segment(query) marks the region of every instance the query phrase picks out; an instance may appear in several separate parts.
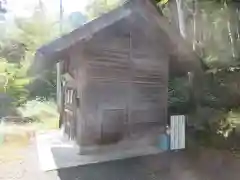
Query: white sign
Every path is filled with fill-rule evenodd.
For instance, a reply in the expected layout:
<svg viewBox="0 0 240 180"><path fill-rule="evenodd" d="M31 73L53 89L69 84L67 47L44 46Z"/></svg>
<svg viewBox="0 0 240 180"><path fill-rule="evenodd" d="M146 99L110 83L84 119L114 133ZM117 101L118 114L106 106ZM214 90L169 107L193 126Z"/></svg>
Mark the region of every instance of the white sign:
<svg viewBox="0 0 240 180"><path fill-rule="evenodd" d="M183 115L180 115L176 116L171 116L170 123L171 123L170 126L171 130L170 131L170 149L173 150L185 149L185 116Z"/></svg>

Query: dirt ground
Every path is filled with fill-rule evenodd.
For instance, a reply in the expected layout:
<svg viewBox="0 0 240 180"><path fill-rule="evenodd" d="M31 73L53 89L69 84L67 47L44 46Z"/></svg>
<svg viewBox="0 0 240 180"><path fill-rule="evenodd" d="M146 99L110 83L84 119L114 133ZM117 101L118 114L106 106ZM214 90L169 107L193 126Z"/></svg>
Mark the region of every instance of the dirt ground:
<svg viewBox="0 0 240 180"><path fill-rule="evenodd" d="M181 152L162 153L162 154L110 162L86 166L69 168L50 172L40 172L38 165L37 153L34 140L34 137L27 146L19 147L12 152L6 150L4 151L2 146L0 149L0 180L240 180L240 160L236 157L227 152L212 150L208 150L204 149L197 153ZM9 157L2 155L6 153Z"/></svg>
<svg viewBox="0 0 240 180"><path fill-rule="evenodd" d="M24 146L4 147L0 147L1 156L0 157L0 180L51 180L56 179L56 176L51 176L54 175L54 172L48 174L40 171L38 165L37 153L34 140L32 140L28 145ZM15 148L15 150L11 149Z"/></svg>

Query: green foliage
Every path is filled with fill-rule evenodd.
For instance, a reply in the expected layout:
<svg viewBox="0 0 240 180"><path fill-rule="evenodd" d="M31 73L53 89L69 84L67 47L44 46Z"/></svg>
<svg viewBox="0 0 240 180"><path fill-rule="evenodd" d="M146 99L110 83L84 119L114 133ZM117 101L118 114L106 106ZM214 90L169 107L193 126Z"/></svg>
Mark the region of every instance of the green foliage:
<svg viewBox="0 0 240 180"><path fill-rule="evenodd" d="M89 18L92 19L98 17L103 14L109 12L109 11L114 9L115 8L120 4L120 0L94 0L87 6L87 10Z"/></svg>
<svg viewBox="0 0 240 180"><path fill-rule="evenodd" d="M185 114L191 110L190 105L190 91L188 79L184 77L175 77L177 78L172 78L169 80L168 93L168 103L170 114Z"/></svg>
<svg viewBox="0 0 240 180"><path fill-rule="evenodd" d="M233 109L229 111L227 110L221 109L223 110L218 110L211 108L205 108L201 107L194 113L190 114L189 119L193 122L195 123L195 131L190 137L194 137L196 143L197 142L201 145L206 146L210 146L216 148L222 148L227 149L231 148L235 148L237 147L235 146L240 144L235 140L239 140L235 138L239 136L239 132L240 113L239 109ZM196 125L197 122L198 125Z"/></svg>
<svg viewBox="0 0 240 180"><path fill-rule="evenodd" d="M57 86L56 77L56 71L54 70L50 71L52 72L47 72L43 75L39 77L34 79L28 86L28 88L30 92L29 97L30 95L29 99L34 99L37 97L47 100L51 100L56 98L56 84Z"/></svg>
<svg viewBox="0 0 240 180"><path fill-rule="evenodd" d="M197 0L199 1L189 0L183 1L183 6L179 8L183 16L181 16L175 12L172 4L177 1L169 1L167 6L161 6L164 15L168 18L170 22L181 22L175 23L177 28L182 28L178 25L184 25L185 40L194 45L194 50L202 60L205 73L199 78L194 79L191 87L187 90L183 84L174 81L169 83L169 104L171 113L173 106L180 115L179 109L184 108L190 111L185 111L189 116L189 124L194 126L197 130L196 136L200 136L202 140L208 144L225 144L230 137L234 134L234 130L237 126L235 120L240 118L238 109L240 105L239 81L240 79L239 61L240 57L240 10L238 4L231 0ZM183 17L180 21L179 17ZM200 87L198 83L202 85Z"/></svg>
<svg viewBox="0 0 240 180"><path fill-rule="evenodd" d="M1 45L0 43L0 57L3 58L7 59L9 63L15 63L19 64L25 57L25 53L26 49L25 50L25 45L17 41L16 41L9 39L5 39L4 42L3 41Z"/></svg>
<svg viewBox="0 0 240 180"><path fill-rule="evenodd" d="M203 145L212 146L219 148L223 148L230 147L234 144L231 143L233 136L236 136L235 130L238 136L240 135L240 115L239 111L240 101L240 94L239 90L240 84L240 72L239 68L236 66L231 68L217 69L206 72L203 78L202 91L199 98L198 104L193 105L195 103L191 98L191 88L189 88L189 84L186 78L175 78L170 80L169 85L169 114L188 114L188 125L195 128L194 133L190 137L194 137L197 142Z"/></svg>
<svg viewBox="0 0 240 180"><path fill-rule="evenodd" d="M30 52L35 53L36 49L38 48L45 43L49 42L51 40L59 35L59 30L58 32L56 28L55 30L54 24L50 21L50 22L44 17L39 16L38 14L34 14L31 19L16 19L15 21L17 28L12 30L12 32L10 32L11 37L16 41L19 42L25 46L26 50L26 51Z"/></svg>
<svg viewBox="0 0 240 180"><path fill-rule="evenodd" d="M5 83L0 92L4 92L6 95L14 100L14 106L18 106L24 103L29 99L34 99L38 96L46 99L50 99L55 96L56 83L55 79L56 72L54 71L49 72L43 77L34 78L27 75L28 68L32 62L35 53L38 48L45 43L46 43L55 37L60 33L56 28L51 20L47 19L42 11L38 9L36 9L32 17L25 19L15 19L15 25L9 30L7 35L0 44L0 58L3 58L5 60L1 60L1 66L0 71L3 83Z"/></svg>
<svg viewBox="0 0 240 180"><path fill-rule="evenodd" d="M236 126L235 121L235 120L237 121L239 117L240 119L239 112L237 112L229 111L225 116L225 117L219 120L218 123L217 130L216 132L222 136L226 138L230 137L229 136L233 131Z"/></svg>
<svg viewBox="0 0 240 180"><path fill-rule="evenodd" d="M204 78L204 83L202 87L202 91L203 90L201 99L200 104L203 106L211 107L217 109L221 108L230 109L238 107L240 104L239 82L240 76L240 72L238 69L234 68L236 70L226 69L218 70L215 72L207 73Z"/></svg>
<svg viewBox="0 0 240 180"><path fill-rule="evenodd" d="M59 127L58 125L59 115L57 111L57 104L52 101L42 101L39 99L36 100L28 101L26 104L18 108L18 111L21 116L26 119L31 119L33 123L34 121L40 129L55 129Z"/></svg>
<svg viewBox="0 0 240 180"><path fill-rule="evenodd" d="M0 68L0 73L4 80L2 82L1 92L5 93L10 97L14 99L13 105L17 106L25 102L27 99L29 93L26 88L26 85L29 84L30 80L31 79L26 76L27 70L26 64L19 64L19 65L8 63L2 59L0 62L1 70Z"/></svg>
<svg viewBox="0 0 240 180"><path fill-rule="evenodd" d="M168 3L170 1L168 0L156 0L156 3L160 5L164 5Z"/></svg>
<svg viewBox="0 0 240 180"><path fill-rule="evenodd" d="M196 130L195 134L200 143L202 143L205 145L218 147L218 148L226 146L232 146L232 144L229 144L235 134L235 129L239 129L240 115L239 111L240 101L239 85L240 73L239 69L237 67L233 68L219 69L206 74L204 78L203 91L198 105L195 111L190 112L189 117L189 124L193 125Z"/></svg>

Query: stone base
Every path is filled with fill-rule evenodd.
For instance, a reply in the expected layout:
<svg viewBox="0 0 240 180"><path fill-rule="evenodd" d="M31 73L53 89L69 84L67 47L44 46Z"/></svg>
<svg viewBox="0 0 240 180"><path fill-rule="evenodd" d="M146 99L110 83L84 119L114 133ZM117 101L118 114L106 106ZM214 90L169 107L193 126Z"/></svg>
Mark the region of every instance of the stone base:
<svg viewBox="0 0 240 180"><path fill-rule="evenodd" d="M51 131L37 134L37 145L40 167L43 171L47 171L64 168L77 166L110 161L135 157L153 154L156 154L162 152L158 147L156 142L156 138L153 138L153 136L133 137L127 140L122 141L118 144L106 146L84 147L79 147L73 142L67 140L62 136L60 131Z"/></svg>
<svg viewBox="0 0 240 180"><path fill-rule="evenodd" d="M104 154L112 152L116 152L120 150L123 151L127 151L133 149L140 149L146 147L157 147L159 142L158 141L158 137L164 132L160 130L156 131L154 131L142 134L137 134L127 137L115 144L108 145L104 145L86 146L79 146L79 154L82 155L89 155L100 154Z"/></svg>

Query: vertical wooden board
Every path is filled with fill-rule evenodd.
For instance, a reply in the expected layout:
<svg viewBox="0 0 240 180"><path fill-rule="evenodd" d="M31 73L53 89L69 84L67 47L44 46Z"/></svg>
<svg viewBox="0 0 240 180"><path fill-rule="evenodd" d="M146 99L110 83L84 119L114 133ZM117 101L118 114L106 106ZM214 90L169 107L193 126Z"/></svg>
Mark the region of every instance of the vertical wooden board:
<svg viewBox="0 0 240 180"><path fill-rule="evenodd" d="M97 144L97 143L100 139L101 135L101 124L100 119L97 112L97 109L91 108L85 109L85 104L82 105L82 106L84 110L81 110L81 119L82 117L81 128L80 139L81 145L91 146Z"/></svg>
<svg viewBox="0 0 240 180"><path fill-rule="evenodd" d="M141 82L152 83L160 85L160 84L165 85L167 84L168 66L168 59L167 59L163 56L159 55L158 56L156 52L152 52L148 51L150 52L140 53L133 52L133 53L131 57L132 67L133 81L137 82Z"/></svg>
<svg viewBox="0 0 240 180"><path fill-rule="evenodd" d="M119 131L124 123L127 109L129 86L130 76L129 53L129 26L127 26L125 19L118 22L93 35L92 39L85 44L85 51L84 51L86 59L86 79L87 81L83 90L83 117L85 122L88 126L85 125L86 129L83 131L86 141L90 141L88 137L95 138L98 143L105 143L117 141L122 136ZM102 133L102 136L98 133ZM124 113L120 112L124 111Z"/></svg>
<svg viewBox="0 0 240 180"><path fill-rule="evenodd" d="M100 48L96 49L92 49L86 52L89 60L87 63L87 74L89 78L102 79L109 79L109 80L113 79L116 81L129 81L130 73L129 56L129 52L121 51L122 50L117 50L103 49Z"/></svg>
<svg viewBox="0 0 240 180"><path fill-rule="evenodd" d="M181 115L182 116L171 116L171 133L170 144L170 148L171 150L175 150L184 149L185 147L185 116Z"/></svg>
<svg viewBox="0 0 240 180"><path fill-rule="evenodd" d="M84 123L85 119L83 113L83 104L84 106L83 99L83 91L86 85L87 81L86 74L85 63L84 54L81 54L81 56L72 56L72 58L74 58L79 59L80 63L80 66L77 66L76 69L76 84L75 82L76 90L76 105L77 103L76 112L76 116L77 120L76 124L77 128L77 138L76 140L79 145L81 145L85 143L85 139L86 139L84 135L85 121Z"/></svg>
<svg viewBox="0 0 240 180"><path fill-rule="evenodd" d="M179 136L181 137L179 141L179 149L185 149L185 128L186 120L185 116L182 115L180 118L179 127Z"/></svg>
<svg viewBox="0 0 240 180"><path fill-rule="evenodd" d="M95 109L118 108L122 109L126 108L128 100L128 92L130 87L128 83L124 82L112 81L105 80L89 79L84 90L83 104L85 109L83 110L90 110L90 111Z"/></svg>
<svg viewBox="0 0 240 180"><path fill-rule="evenodd" d="M101 118L102 117L101 121L102 125L101 132L101 140L100 144L109 144L116 143L122 139L124 137L125 131L126 114L124 109L103 109Z"/></svg>
<svg viewBox="0 0 240 180"><path fill-rule="evenodd" d="M159 136L159 132L163 130L162 129L163 125L161 123L157 122L145 122L143 123L136 123L128 124L128 134L133 137L144 137L142 136L147 135L152 134L150 135L156 134L154 135Z"/></svg>
<svg viewBox="0 0 240 180"><path fill-rule="evenodd" d="M168 63L167 54L164 50L163 43L158 37L159 35L155 28L140 15L135 13L131 18L133 23L131 37L131 53L130 58L132 71L131 72L131 76L132 80L131 85L132 86L130 111L131 113L129 122L133 124L138 123L155 123L159 126L163 125L166 121L167 115L167 101L168 67Z"/></svg>
<svg viewBox="0 0 240 180"><path fill-rule="evenodd" d="M127 21L124 19L118 22L95 34L91 40L86 43L85 48L85 52L88 60L86 61L87 67L87 74L89 78L108 79L113 79L116 81L129 81L130 73L129 55L130 45L129 40L130 42L130 32L128 24L127 26Z"/></svg>
<svg viewBox="0 0 240 180"><path fill-rule="evenodd" d="M154 58L152 53L157 53L155 52L151 52L149 51L144 54L140 53L133 53L131 58L132 64L132 72L133 80L134 82L153 83L157 85L161 85L166 86L168 82L167 80L168 72L168 59L164 56L157 55Z"/></svg>
<svg viewBox="0 0 240 180"><path fill-rule="evenodd" d="M83 92L82 105L82 115L84 120L82 128L83 128L82 132L83 134L82 138L85 139L82 141L86 144L98 143L101 142L102 122L102 118L105 110L112 109L121 109L126 111L127 105L128 92L129 86L127 83L123 83L112 81L101 81L92 79L88 79L88 81L85 87ZM113 114L113 118L115 118L114 116Z"/></svg>
<svg viewBox="0 0 240 180"><path fill-rule="evenodd" d="M175 129L176 125L176 121L174 121L173 117L171 117L170 122L171 131L170 134L170 148L171 150L175 150L176 148L176 136L175 138L176 134L176 130Z"/></svg>
<svg viewBox="0 0 240 180"><path fill-rule="evenodd" d="M148 108L142 109L132 108L130 112L129 119L129 123L133 124L138 123L158 123L164 125L166 116L165 109L162 107L158 107L160 108Z"/></svg>
<svg viewBox="0 0 240 180"><path fill-rule="evenodd" d="M76 69L81 67L84 66L85 57L84 48L84 42L81 42L77 43L68 50L68 56L70 59L69 69Z"/></svg>
<svg viewBox="0 0 240 180"><path fill-rule="evenodd" d="M88 79L85 79L84 85L81 89L81 118L82 122L80 123L81 125L80 141L82 146L90 146L95 145L100 138L101 134L101 125L97 112L98 112L97 107L97 102L99 101L99 97L100 97L98 93L99 89L97 85L88 81Z"/></svg>
<svg viewBox="0 0 240 180"><path fill-rule="evenodd" d="M164 124L166 119L167 97L167 92L165 88L161 86L158 86L153 84L137 83L133 83L132 86L132 92L130 108L131 108L130 112L131 112L129 121L131 122L129 123L158 122Z"/></svg>
<svg viewBox="0 0 240 180"><path fill-rule="evenodd" d="M154 31L149 30L148 23L139 21L133 23L131 27L136 25L134 23L139 23L139 29L130 33L130 26L126 25L130 22L125 21L120 21L109 27L93 35L92 39L85 44L85 65L83 69L86 71L84 81L84 87L81 88L82 94L82 116L83 120L82 133L85 144L93 144L97 142L116 142L124 133L122 132L125 127L124 123L127 122L141 131L146 130L145 132L152 130L154 125L157 129L163 125L166 121L167 103L168 62L164 48L161 41L156 40L156 35Z"/></svg>
<svg viewBox="0 0 240 180"><path fill-rule="evenodd" d="M94 34L90 41L86 42L85 46L87 50L88 49L93 49L102 47L100 48L104 49L115 50L128 51L129 49L130 26L129 25L127 19L123 19L119 21L110 26L109 26L102 30Z"/></svg>
<svg viewBox="0 0 240 180"><path fill-rule="evenodd" d="M68 136L69 138L73 140L76 139L77 133L77 123L76 106L76 102L75 100L76 96L76 92L75 88L71 86L70 82L68 82L65 87L64 109L64 120L65 132Z"/></svg>
<svg viewBox="0 0 240 180"><path fill-rule="evenodd" d="M166 105L167 101L167 88L161 85L146 83L132 83L132 101L134 105L139 105L137 106L145 105L149 105L149 108L155 108L160 107L161 103L162 104Z"/></svg>
<svg viewBox="0 0 240 180"><path fill-rule="evenodd" d="M81 99L79 99L80 103L80 109L79 106L76 110L76 115L77 119L76 126L77 127L76 132L76 140L79 145L83 144L82 143L82 131L84 123L84 120L83 115L81 109L81 103L82 105Z"/></svg>
<svg viewBox="0 0 240 180"><path fill-rule="evenodd" d="M166 49L168 48L169 39L167 34L162 30L159 27L155 22L151 21L150 21L145 18L138 12L138 13L133 14L129 19L133 22L131 27L132 29L132 38L133 36L132 47L133 51L138 52L151 52L151 54L157 53L158 55L167 56L170 49Z"/></svg>
<svg viewBox="0 0 240 180"><path fill-rule="evenodd" d="M168 36L162 32L155 24L152 24L152 21L147 21L144 17L137 13L132 16L133 22L131 38L131 53L132 71L133 81L138 82L144 82L148 83L152 82L152 83L160 85L167 86L168 80L168 51L165 50L166 38L163 36Z"/></svg>

